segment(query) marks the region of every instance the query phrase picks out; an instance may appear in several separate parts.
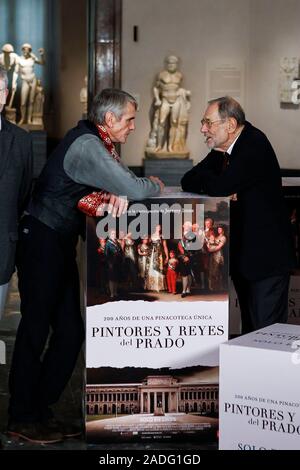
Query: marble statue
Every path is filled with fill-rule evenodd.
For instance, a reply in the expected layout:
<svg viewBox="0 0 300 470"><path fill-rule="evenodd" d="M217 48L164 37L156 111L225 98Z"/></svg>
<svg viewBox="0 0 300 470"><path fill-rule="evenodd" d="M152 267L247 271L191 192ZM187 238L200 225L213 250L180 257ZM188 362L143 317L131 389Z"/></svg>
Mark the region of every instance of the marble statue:
<svg viewBox="0 0 300 470"><path fill-rule="evenodd" d="M297 57L283 57L280 61L280 103L293 103L292 97L293 95L293 89L292 84L295 78L298 77L299 69L299 61Z"/></svg>
<svg viewBox="0 0 300 470"><path fill-rule="evenodd" d="M32 124L33 112L33 107L36 94L37 80L36 76L34 72L34 68L35 64L45 65L44 53L44 49L42 48L39 49L40 59L34 54L32 52L32 47L29 43L22 44L22 56L19 57L17 65L17 73L20 75L22 83L21 86L21 105L20 109L21 113L21 118L18 125L28 124Z"/></svg>
<svg viewBox="0 0 300 470"><path fill-rule="evenodd" d="M150 134L146 146L146 156L152 158L163 158L167 157L176 158L189 158L189 153L186 147L186 142L189 116L191 92L182 87L183 75L178 69L178 65L179 59L175 56L171 55L166 58L166 69L160 72L153 90L154 98L151 128Z"/></svg>
<svg viewBox="0 0 300 470"><path fill-rule="evenodd" d="M82 104L82 114L83 118L85 118L87 117L88 107L88 99L87 82L88 84L87 76L85 76L84 79L84 86L80 91L80 101Z"/></svg>
<svg viewBox="0 0 300 470"><path fill-rule="evenodd" d="M10 121L14 123L16 122L16 109L12 107L16 91L18 74L16 69L19 56L14 52L14 47L10 44L4 44L2 47L2 51L0 54L0 65L4 66L7 71L9 83L9 90L8 101L7 99L8 104L5 109L5 117Z"/></svg>

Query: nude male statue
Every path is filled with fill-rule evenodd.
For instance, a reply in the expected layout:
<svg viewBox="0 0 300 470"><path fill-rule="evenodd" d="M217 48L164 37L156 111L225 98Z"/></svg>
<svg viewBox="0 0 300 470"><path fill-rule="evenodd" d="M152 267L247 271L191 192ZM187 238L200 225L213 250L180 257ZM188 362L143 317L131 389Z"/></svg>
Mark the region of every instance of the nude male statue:
<svg viewBox="0 0 300 470"><path fill-rule="evenodd" d="M171 55L166 58L166 70L161 71L158 76L157 81L153 89L155 101L154 102L155 112L152 127L152 137L157 133L156 139L157 143L156 151L160 150L165 146L168 152L185 151L186 131L187 131L189 103L190 92L181 87L183 77L181 72L177 71L178 65L178 57Z"/></svg>
<svg viewBox="0 0 300 470"><path fill-rule="evenodd" d="M24 124L26 121L26 114L27 116L27 122L32 123L33 106L36 93L37 80L34 71L34 66L36 63L41 65L45 65L44 53L44 49L42 48L39 49L40 58L38 59L36 55L32 53L32 47L29 43L22 44L22 53L23 55L19 57L17 67L17 72L20 74L22 82L21 89L21 118L18 124Z"/></svg>

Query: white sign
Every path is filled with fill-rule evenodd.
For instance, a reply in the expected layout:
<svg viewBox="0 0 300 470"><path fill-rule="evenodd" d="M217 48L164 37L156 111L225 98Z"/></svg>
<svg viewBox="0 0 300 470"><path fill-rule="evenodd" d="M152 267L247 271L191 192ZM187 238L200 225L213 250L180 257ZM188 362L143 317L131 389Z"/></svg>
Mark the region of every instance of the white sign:
<svg viewBox="0 0 300 470"><path fill-rule="evenodd" d="M121 367L132 366L139 367L144 366L156 368L165 367L175 368L195 365L208 366L218 366L218 345L228 339L228 301L204 302L192 302L186 303L170 302L121 301L102 305L97 305L87 308L87 367Z"/></svg>
<svg viewBox="0 0 300 470"><path fill-rule="evenodd" d="M281 324L275 324L220 345L220 450L267 450L300 449L300 326Z"/></svg>
<svg viewBox="0 0 300 470"><path fill-rule="evenodd" d="M234 98L242 104L244 104L245 88L245 65L242 61L230 60L231 59L225 60L223 59L218 61L214 60L208 60L207 65L207 75L206 79L207 91L206 90L207 100L218 98L222 96L230 96Z"/></svg>

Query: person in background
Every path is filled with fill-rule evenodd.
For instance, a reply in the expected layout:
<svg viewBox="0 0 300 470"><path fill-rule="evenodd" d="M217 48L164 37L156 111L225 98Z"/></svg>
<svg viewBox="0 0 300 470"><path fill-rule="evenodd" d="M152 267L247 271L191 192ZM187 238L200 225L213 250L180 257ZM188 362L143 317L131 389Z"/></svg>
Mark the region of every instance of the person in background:
<svg viewBox="0 0 300 470"><path fill-rule="evenodd" d="M16 246L18 235L18 224L29 196L31 187L33 162L32 159L32 144L30 136L27 132L6 120L2 115L3 110L8 96L8 79L6 69L0 65L0 223L0 249L1 253L0 264L0 319L3 312L8 288L8 284L15 268L15 258Z"/></svg>

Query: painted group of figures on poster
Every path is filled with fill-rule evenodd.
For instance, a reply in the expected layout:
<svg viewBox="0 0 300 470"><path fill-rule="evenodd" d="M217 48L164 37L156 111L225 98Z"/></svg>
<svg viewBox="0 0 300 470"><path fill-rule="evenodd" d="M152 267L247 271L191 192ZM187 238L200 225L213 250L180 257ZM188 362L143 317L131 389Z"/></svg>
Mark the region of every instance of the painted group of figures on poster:
<svg viewBox="0 0 300 470"><path fill-rule="evenodd" d="M145 292L165 292L173 295L178 294L183 298L197 293L222 292L227 289L227 261L224 255L223 248L227 241L226 228L222 225L214 225L213 218L205 218L204 228L200 228L198 223L187 222L183 223L181 240L171 239L167 240L163 238L161 225L157 224L153 233L144 235L139 240L134 240L131 233L120 232L117 237L117 230L110 230L108 238L99 238L98 257L100 288L101 292L107 295L110 300L120 298L124 293L140 291Z"/></svg>

